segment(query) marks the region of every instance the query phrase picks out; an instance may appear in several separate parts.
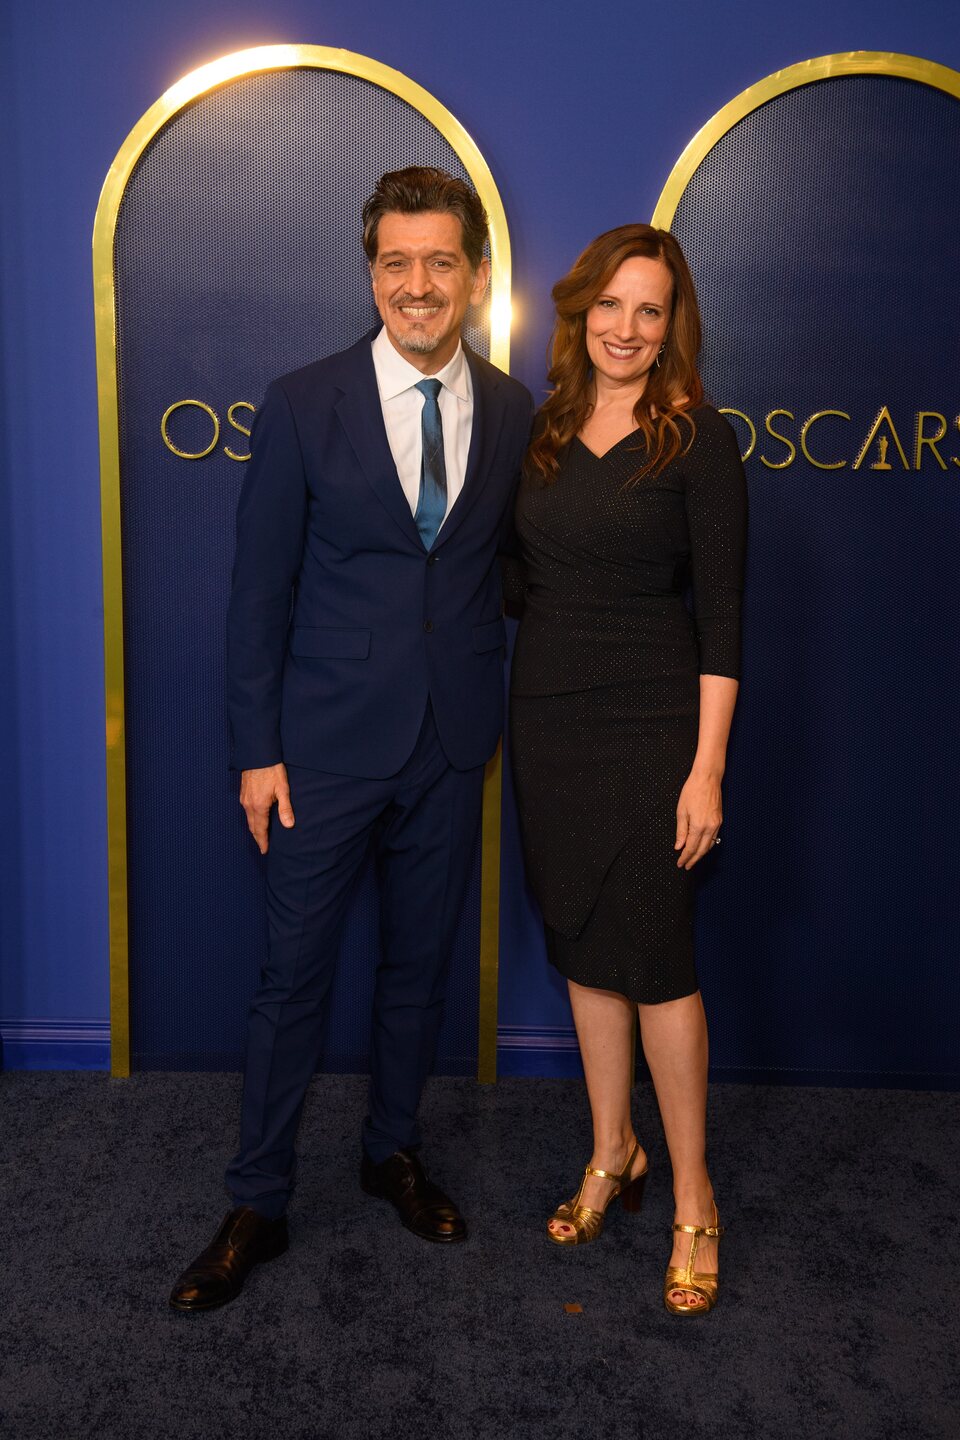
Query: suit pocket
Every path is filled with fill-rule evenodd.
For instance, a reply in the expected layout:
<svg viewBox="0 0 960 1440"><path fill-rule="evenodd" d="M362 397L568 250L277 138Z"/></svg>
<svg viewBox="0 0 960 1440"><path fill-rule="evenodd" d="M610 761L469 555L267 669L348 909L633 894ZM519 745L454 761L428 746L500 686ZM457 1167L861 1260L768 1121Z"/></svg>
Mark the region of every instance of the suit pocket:
<svg viewBox="0 0 960 1440"><path fill-rule="evenodd" d="M506 642L505 624L501 617L493 621L473 627L473 645L475 653L484 653L504 646Z"/></svg>
<svg viewBox="0 0 960 1440"><path fill-rule="evenodd" d="M295 627L291 633L288 650L295 656L307 658L329 658L368 659L371 637L371 630L324 627Z"/></svg>

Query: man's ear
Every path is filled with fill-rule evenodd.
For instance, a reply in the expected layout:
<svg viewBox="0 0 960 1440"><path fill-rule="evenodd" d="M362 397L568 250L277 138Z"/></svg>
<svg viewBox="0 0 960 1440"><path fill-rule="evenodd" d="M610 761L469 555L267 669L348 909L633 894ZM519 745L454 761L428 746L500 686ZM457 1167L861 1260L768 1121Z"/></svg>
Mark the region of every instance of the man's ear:
<svg viewBox="0 0 960 1440"><path fill-rule="evenodd" d="M490 261L484 256L481 261L474 275L474 279L470 297L470 303L475 306L481 303L486 293L489 284L491 271Z"/></svg>

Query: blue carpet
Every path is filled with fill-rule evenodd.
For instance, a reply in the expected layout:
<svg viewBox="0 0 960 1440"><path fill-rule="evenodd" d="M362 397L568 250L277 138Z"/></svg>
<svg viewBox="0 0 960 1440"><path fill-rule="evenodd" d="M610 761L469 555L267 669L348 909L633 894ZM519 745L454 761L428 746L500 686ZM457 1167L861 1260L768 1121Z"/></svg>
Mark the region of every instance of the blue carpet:
<svg viewBox="0 0 960 1440"><path fill-rule="evenodd" d="M615 1211L600 1242L566 1253L543 1240L544 1217L572 1188L589 1151L588 1112L580 1082L514 1079L486 1089L464 1080L431 1080L424 1102L425 1160L462 1206L472 1231L467 1244L449 1249L423 1244L400 1228L388 1206L363 1196L357 1183L358 1131L366 1087L358 1076L320 1077L313 1085L301 1136L302 1164L287 1256L254 1272L238 1302L206 1316L169 1312L166 1298L177 1272L208 1241L227 1206L220 1179L235 1137L240 1080L226 1075L141 1074L125 1082L90 1073L11 1072L1 1076L2 1307L0 1311L0 1432L5 1440L173 1440L348 1440L398 1436L406 1440L539 1440L684 1437L688 1440L955 1440L960 1430L960 1335L952 1264L960 1199L960 1094L717 1085L711 1091L712 1169L727 1235L721 1247L721 1300L712 1315L686 1320L668 1316L659 1300L672 1210L669 1174L652 1089L637 1086L634 1117L652 1158L645 1207L638 1217Z"/></svg>

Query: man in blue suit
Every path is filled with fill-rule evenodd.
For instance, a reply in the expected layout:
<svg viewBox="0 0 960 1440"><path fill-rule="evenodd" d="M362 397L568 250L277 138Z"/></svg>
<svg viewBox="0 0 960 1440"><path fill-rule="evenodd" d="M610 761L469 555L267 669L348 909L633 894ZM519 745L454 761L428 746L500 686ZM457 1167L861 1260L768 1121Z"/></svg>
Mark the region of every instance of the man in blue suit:
<svg viewBox="0 0 960 1440"><path fill-rule="evenodd" d="M240 798L253 836L266 858L270 950L250 1013L239 1150L226 1174L234 1204L213 1241L178 1280L169 1303L179 1310L209 1310L236 1298L251 1267L287 1249L286 1206L295 1181L295 1137L307 1088L318 1058L323 1014L350 891L371 844L376 852L381 893L383 950L375 985L368 1114L362 1132L361 1184L367 1193L390 1201L406 1227L426 1240L449 1244L466 1238L458 1207L427 1176L418 1154L417 1110L441 1021L445 972L475 850L485 763L494 752L502 724L503 625L497 556L511 530L514 494L530 424L529 392L462 345L460 329L469 304L481 301L489 280L484 209L470 186L434 168L413 167L384 175L364 209L364 245L382 327L350 348L270 384L255 420L250 462L238 509L237 548L228 623L228 698L235 768L242 772Z"/></svg>

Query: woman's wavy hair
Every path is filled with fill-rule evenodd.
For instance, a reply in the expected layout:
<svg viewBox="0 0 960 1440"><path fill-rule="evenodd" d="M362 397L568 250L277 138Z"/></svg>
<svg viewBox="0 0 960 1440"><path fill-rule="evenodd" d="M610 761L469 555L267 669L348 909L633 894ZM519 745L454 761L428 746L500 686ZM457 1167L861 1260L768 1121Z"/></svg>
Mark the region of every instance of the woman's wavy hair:
<svg viewBox="0 0 960 1440"><path fill-rule="evenodd" d="M651 474L655 475L691 444L696 426L690 412L703 399L703 388L696 364L701 342L701 323L694 284L679 244L669 232L641 223L620 226L599 236L583 252L567 275L552 290L556 312L548 375L553 390L539 411L534 439L528 452L525 467L528 475L550 485L558 472L560 453L580 431L593 407L590 397L592 369L585 345L586 315L624 261L636 256L664 261L672 276L671 314L659 365L650 370L644 390L633 412L645 446L644 460L628 486Z"/></svg>

